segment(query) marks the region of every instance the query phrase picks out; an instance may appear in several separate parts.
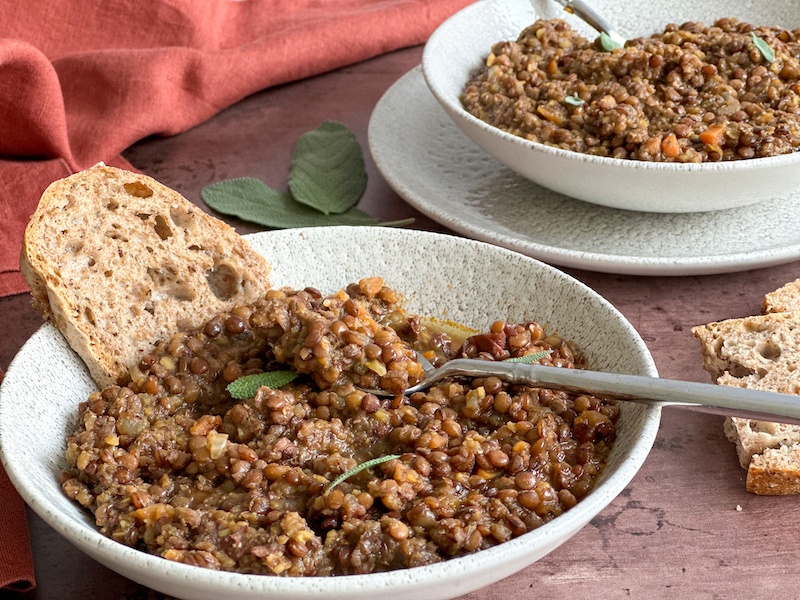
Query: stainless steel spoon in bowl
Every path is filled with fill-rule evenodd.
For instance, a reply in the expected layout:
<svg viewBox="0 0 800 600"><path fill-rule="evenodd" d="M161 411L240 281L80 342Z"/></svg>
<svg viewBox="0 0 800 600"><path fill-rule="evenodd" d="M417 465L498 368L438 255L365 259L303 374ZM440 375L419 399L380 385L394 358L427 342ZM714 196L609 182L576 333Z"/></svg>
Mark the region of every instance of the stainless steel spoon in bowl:
<svg viewBox="0 0 800 600"><path fill-rule="evenodd" d="M591 7L588 3L583 0L556 0L559 4L563 6L565 11L576 15L600 33L606 33L613 41L621 46L625 45L625 38L618 33L609 21Z"/></svg>
<svg viewBox="0 0 800 600"><path fill-rule="evenodd" d="M445 378L459 376L482 377L493 375L507 382L575 393L597 395L619 400L659 405L663 407L675 406L707 413L800 425L800 396L710 384L672 380L653 377L622 374L503 361L491 361L472 359L454 359L435 369L418 354L427 375L426 379L418 384L405 390L405 395L426 389Z"/></svg>

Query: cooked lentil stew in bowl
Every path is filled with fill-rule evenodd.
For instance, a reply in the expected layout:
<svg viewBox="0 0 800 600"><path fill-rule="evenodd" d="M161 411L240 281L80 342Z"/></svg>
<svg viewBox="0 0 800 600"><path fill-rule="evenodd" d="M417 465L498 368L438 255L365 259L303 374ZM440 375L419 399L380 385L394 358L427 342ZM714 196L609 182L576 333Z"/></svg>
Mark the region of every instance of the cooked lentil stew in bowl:
<svg viewBox="0 0 800 600"><path fill-rule="evenodd" d="M277 231L249 236L250 243L273 263L271 297L166 342L134 370L128 389L97 390L84 366L53 327L45 326L33 335L13 361L0 388L0 452L6 472L25 501L54 530L100 564L166 595L197 600L316 599L400 600L414 594L433 599L460 596L504 578L542 558L581 529L621 493L643 463L658 432L660 409L628 402L591 413L595 400L549 398L485 378L482 384L462 379L418 397L371 397L356 387L400 389L422 375L407 342L435 349L429 357L440 361L456 352L466 336L458 335L448 351L437 329L408 315L429 315L434 323L462 323L478 343L463 349L497 359L549 345L555 350L545 360L595 369L657 376L645 343L623 316L597 294L558 270L523 255L464 238L419 231L363 227L336 227ZM234 400L221 390L241 375L272 368L292 369L299 377L276 390L263 389L250 399ZM325 340L340 334L350 339L343 347L329 346L334 370L311 368L317 357L306 341L324 355ZM546 490L544 477L517 476L518 456L549 468L554 494ZM362 324L381 323L370 335L340 326L355 307ZM568 422L577 436L597 434L590 447L563 437ZM290 325L285 338L267 324L273 316ZM375 279L348 290L348 284L371 274L384 279L379 290ZM601 460L606 463L585 494L586 477ZM336 381L350 378L353 391L338 395ZM170 561L140 549L149 546L169 551ZM314 563L316 576L288 576ZM536 446L540 422L548 454ZM463 412L460 437L451 415ZM352 343L361 350L348 358L344 348ZM92 514L79 501L104 507ZM84 487L83 476L106 489ZM352 475L328 490L339 474ZM406 313L381 310L400 304ZM461 444L451 456L450 437ZM602 422L613 422L613 439ZM302 287L311 280L322 292ZM380 552L365 553L380 541ZM535 318L546 335L529 322ZM343 288L352 303L337 294Z"/></svg>
<svg viewBox="0 0 800 600"><path fill-rule="evenodd" d="M666 213L712 211L790 198L800 191L800 103L799 62L800 9L786 0L758 5L730 5L714 0L702 5L662 0L645 3L597 2L597 7L629 37L624 47L604 46L596 32L549 0L486 0L466 7L439 27L426 44L421 67L431 92L454 122L473 141L502 164L534 182L569 197L619 209Z"/></svg>
<svg viewBox="0 0 800 600"><path fill-rule="evenodd" d="M489 330L458 343L445 333L427 330L416 316L404 314L397 294L375 276L326 297L314 288L271 290L263 300L215 317L199 330L180 334L161 344L131 372L131 382L96 392L81 406L77 431L69 437L62 485L66 494L91 510L103 534L170 560L207 568L276 575L327 575L360 574L426 565L493 546L537 528L576 505L591 490L611 451L620 408L604 398L506 384L497 377L447 380L407 398L402 392L424 376L414 350L425 351L437 362L459 357L501 360L549 351L541 362L565 368L583 367L584 358L575 344L548 333L535 321L514 325L496 320ZM225 387L243 376L288 368L303 376L277 389L262 386L251 399L233 400ZM395 457L331 487L332 482L358 465L384 456ZM363 389L391 391L395 397L381 398Z"/></svg>
<svg viewBox="0 0 800 600"><path fill-rule="evenodd" d="M794 152L800 145L800 31L773 26L756 26L731 18L723 18L708 26L695 22L668 25L663 32L630 40L621 48L605 49L599 37L592 40L580 36L562 19L539 20L524 30L516 40L495 43L483 66L467 84L461 99L466 109L475 116L514 135L567 150L601 156L648 161L709 162L767 157Z"/></svg>

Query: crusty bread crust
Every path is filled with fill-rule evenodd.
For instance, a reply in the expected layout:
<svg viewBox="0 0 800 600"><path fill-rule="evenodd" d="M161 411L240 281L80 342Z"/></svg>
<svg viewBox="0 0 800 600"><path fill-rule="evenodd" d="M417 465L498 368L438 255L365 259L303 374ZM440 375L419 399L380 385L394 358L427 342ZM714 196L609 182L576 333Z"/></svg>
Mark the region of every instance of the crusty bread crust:
<svg viewBox="0 0 800 600"><path fill-rule="evenodd" d="M33 307L56 326L87 365L91 375L100 387L126 381L129 367L135 366L157 341L170 337L174 332L197 326L219 312L256 300L269 289L270 264L228 225L207 214L174 191L151 178L101 164L53 183L46 189L26 229L20 261L21 271L31 288Z"/></svg>
<svg viewBox="0 0 800 600"><path fill-rule="evenodd" d="M749 492L761 495L786 495L800 493L800 445L782 446L765 450L762 454L754 456L748 468L746 483L746 487Z"/></svg>
<svg viewBox="0 0 800 600"><path fill-rule="evenodd" d="M762 313L776 313L783 312L800 311L800 278L788 283L774 291L765 295L762 305Z"/></svg>

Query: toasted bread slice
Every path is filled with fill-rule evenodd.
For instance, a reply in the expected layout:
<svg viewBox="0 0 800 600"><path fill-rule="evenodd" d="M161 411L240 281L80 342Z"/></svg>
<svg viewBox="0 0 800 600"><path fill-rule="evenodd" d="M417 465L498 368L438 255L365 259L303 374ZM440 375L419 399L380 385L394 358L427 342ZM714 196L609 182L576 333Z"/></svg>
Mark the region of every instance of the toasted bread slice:
<svg viewBox="0 0 800 600"><path fill-rule="evenodd" d="M158 341L178 331L196 327L219 312L256 300L269 288L270 264L228 225L207 214L174 191L151 178L101 164L53 183L46 189L26 229L20 262L22 273L31 288L33 305L44 317L52 321L83 360L100 388L127 380L128 371Z"/></svg>

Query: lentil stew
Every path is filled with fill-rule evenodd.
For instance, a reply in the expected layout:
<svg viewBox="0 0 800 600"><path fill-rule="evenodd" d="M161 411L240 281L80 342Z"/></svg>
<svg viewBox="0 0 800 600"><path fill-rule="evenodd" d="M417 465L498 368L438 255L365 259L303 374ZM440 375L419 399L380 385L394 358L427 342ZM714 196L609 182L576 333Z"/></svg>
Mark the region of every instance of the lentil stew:
<svg viewBox="0 0 800 600"><path fill-rule="evenodd" d="M598 156L647 161L694 163L750 159L792 153L800 146L800 30L753 25L724 17L707 27L695 22L668 25L663 32L648 37L629 40L624 47L605 52L599 39L590 41L577 34L564 20L538 20L513 41L495 43L485 62L465 86L461 99L466 110L481 120L522 138L567 150ZM775 57L759 50L759 39L769 46Z"/></svg>
<svg viewBox="0 0 800 600"><path fill-rule="evenodd" d="M214 569L283 576L361 574L429 564L493 546L537 528L571 508L588 493L604 467L614 440L619 407L601 398L507 384L495 377L445 380L427 391L405 396L402 391L425 375L415 357L418 350L437 363L461 356L497 361L551 349L541 363L580 369L586 360L574 344L544 331L540 324L495 322L489 330L457 341L402 310L399 296L378 278L367 278L327 297L313 288L272 290L260 301L217 316L196 331L182 332L161 343L130 372L130 380L92 394L80 407L77 429L68 439L62 485L65 494L91 511L101 532L115 540L174 561ZM301 376L279 389L262 388L249 400L232 400L225 387L243 375L290 368ZM393 454L400 455L352 476L329 490L334 479L369 460ZM361 388L381 388L395 395L383 399Z"/></svg>

